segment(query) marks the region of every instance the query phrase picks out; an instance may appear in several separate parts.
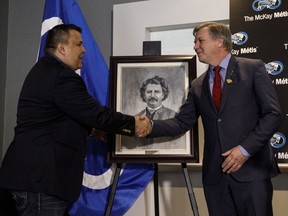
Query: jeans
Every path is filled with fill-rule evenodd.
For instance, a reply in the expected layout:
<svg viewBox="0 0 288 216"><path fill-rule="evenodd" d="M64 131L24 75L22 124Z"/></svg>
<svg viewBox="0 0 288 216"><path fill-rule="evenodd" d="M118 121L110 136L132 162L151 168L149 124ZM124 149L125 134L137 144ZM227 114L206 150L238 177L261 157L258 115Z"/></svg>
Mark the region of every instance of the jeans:
<svg viewBox="0 0 288 216"><path fill-rule="evenodd" d="M12 196L15 201L16 208L19 216L63 216L65 212L67 206L66 202L56 197L47 194L41 193L37 193L21 191L11 191L12 195Z"/></svg>

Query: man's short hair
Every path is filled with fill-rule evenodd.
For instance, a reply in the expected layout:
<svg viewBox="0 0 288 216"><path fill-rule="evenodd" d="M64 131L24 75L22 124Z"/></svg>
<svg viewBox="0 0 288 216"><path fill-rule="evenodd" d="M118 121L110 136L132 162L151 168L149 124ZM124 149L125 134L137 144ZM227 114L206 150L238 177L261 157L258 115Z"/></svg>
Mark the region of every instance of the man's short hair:
<svg viewBox="0 0 288 216"><path fill-rule="evenodd" d="M52 53L56 51L57 46L59 43L63 43L68 44L69 39L70 35L70 31L73 30L78 31L80 34L82 31L83 30L79 27L73 24L59 24L61 25L57 25L50 30L48 31L46 39L45 48L45 52L52 52Z"/></svg>
<svg viewBox="0 0 288 216"><path fill-rule="evenodd" d="M146 80L142 83L142 85L140 89L140 95L143 101L146 102L145 97L145 92L148 84L152 84L161 85L162 90L164 95L163 101L168 97L169 93L169 89L167 84L166 83L165 79L156 75L152 78L150 78Z"/></svg>
<svg viewBox="0 0 288 216"><path fill-rule="evenodd" d="M204 28L207 27L209 32L209 35L214 39L219 39L217 38L223 39L223 45L226 51L230 52L232 49L231 31L230 31L229 27L222 23L216 22L206 22L201 24L200 24L194 28L193 33L194 37L199 30Z"/></svg>

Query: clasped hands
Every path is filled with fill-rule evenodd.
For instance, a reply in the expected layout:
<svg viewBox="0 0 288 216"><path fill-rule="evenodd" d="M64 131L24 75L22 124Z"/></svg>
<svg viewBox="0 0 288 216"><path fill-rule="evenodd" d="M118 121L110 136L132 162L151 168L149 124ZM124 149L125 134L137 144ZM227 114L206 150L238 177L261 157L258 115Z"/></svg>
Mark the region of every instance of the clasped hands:
<svg viewBox="0 0 288 216"><path fill-rule="evenodd" d="M144 137L151 133L152 129L152 125L149 119L145 116L135 116L135 136L139 137ZM99 139L103 141L107 141L107 135L105 131L102 131L98 129L93 128L90 134L90 136L95 137L93 138Z"/></svg>
<svg viewBox="0 0 288 216"><path fill-rule="evenodd" d="M135 118L135 136L140 137L138 138L144 137L151 133L152 129L152 125L149 119L145 116L140 116L136 115Z"/></svg>

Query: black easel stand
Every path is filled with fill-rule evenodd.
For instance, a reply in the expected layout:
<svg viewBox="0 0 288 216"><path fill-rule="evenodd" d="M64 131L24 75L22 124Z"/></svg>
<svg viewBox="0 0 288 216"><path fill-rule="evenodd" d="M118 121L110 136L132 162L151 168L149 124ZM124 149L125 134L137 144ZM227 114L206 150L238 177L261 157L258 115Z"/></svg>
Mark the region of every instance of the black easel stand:
<svg viewBox="0 0 288 216"><path fill-rule="evenodd" d="M159 186L158 181L158 165L156 162L154 165L155 169L154 167L153 183L154 181L154 202L155 216L159 216L159 199L158 184Z"/></svg>
<svg viewBox="0 0 288 216"><path fill-rule="evenodd" d="M199 216L198 208L194 192L193 193L192 181L191 181L187 167L187 165L184 161L183 163L181 163L182 168L186 184L187 188L190 201L190 202L194 216Z"/></svg>
<svg viewBox="0 0 288 216"><path fill-rule="evenodd" d="M188 192L190 202L192 209L193 215L195 216L199 216L199 214L196 199L193 191L192 182L190 178L189 173L187 167L187 165L184 161L182 164L181 162L182 169L184 176ZM154 182L154 200L155 212L155 216L159 216L159 203L158 184L158 165L159 164L155 163L155 170L153 178Z"/></svg>
<svg viewBox="0 0 288 216"><path fill-rule="evenodd" d="M187 167L187 165L185 162L181 163L182 169L184 176L187 188L191 206L192 207L192 211L194 216L199 216L199 214L196 199L193 190L192 184ZM105 212L105 216L110 216L116 192L116 190L120 173L122 167L122 163L117 163L117 167L113 178L113 182L110 194L109 193L109 198L107 206ZM154 184L154 198L155 216L159 216L159 203L158 182L158 165L159 164L155 163L155 170L153 178Z"/></svg>
<svg viewBox="0 0 288 216"><path fill-rule="evenodd" d="M188 191L189 198L193 213L194 216L199 216L198 209L196 201L194 194L191 180L188 172L187 165L185 162L181 163L181 164L186 184ZM107 206L105 210L105 216L110 216L116 191L117 186L122 164L117 163L117 166L115 174L113 178L113 182L110 194L109 195L109 200ZM143 56L157 56L161 55L161 41L144 41L143 44ZM155 216L159 216L159 194L158 190L159 186L158 179L158 165L156 162L154 165L154 171L155 171L153 176L154 186L154 200Z"/></svg>
<svg viewBox="0 0 288 216"><path fill-rule="evenodd" d="M110 216L112 209L113 204L116 192L116 188L117 188L118 181L120 174L122 166L122 164L121 163L117 163L117 165L115 173L113 178L113 182L110 194L109 193L109 198L108 203L105 210L105 216Z"/></svg>

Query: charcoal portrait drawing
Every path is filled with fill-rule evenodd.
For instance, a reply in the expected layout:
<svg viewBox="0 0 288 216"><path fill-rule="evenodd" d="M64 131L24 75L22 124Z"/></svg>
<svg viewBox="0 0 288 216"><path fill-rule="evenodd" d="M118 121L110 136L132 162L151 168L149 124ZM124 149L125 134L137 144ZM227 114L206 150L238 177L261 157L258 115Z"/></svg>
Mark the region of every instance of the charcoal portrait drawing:
<svg viewBox="0 0 288 216"><path fill-rule="evenodd" d="M121 74L122 86L120 90L122 95L121 105L121 109L124 113L128 113L132 115L144 115L152 120L173 118L175 116L185 99L185 93L187 86L185 82L187 74L183 65L170 65L168 64L164 66L155 66L143 67L139 66L131 67L123 67ZM157 151L157 149L162 150L179 150L187 148L186 143L185 136L171 137L147 138L138 138L121 136L121 150L130 149L140 150L138 149Z"/></svg>

